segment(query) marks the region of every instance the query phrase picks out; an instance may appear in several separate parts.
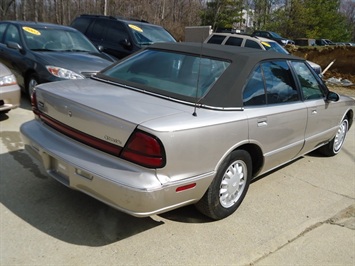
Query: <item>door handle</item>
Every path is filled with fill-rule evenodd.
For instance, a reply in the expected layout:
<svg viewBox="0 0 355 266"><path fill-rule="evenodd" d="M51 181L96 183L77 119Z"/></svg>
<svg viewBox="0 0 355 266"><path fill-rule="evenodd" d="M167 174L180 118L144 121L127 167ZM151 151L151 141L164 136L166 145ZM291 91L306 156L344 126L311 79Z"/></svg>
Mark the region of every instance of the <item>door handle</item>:
<svg viewBox="0 0 355 266"><path fill-rule="evenodd" d="M313 115L317 114L317 110L315 109L311 111L312 116Z"/></svg>
<svg viewBox="0 0 355 266"><path fill-rule="evenodd" d="M257 121L257 125L258 127L262 127L267 126L267 119L265 118L266 119L261 119Z"/></svg>

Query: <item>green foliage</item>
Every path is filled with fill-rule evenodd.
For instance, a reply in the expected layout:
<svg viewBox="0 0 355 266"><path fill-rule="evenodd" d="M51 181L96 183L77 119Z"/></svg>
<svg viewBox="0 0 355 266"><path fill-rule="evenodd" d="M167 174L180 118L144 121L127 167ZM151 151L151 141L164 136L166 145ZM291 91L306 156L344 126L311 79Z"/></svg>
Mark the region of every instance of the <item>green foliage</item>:
<svg viewBox="0 0 355 266"><path fill-rule="evenodd" d="M243 7L243 0L216 0L207 3L207 8L202 12L201 17L202 25L212 25L214 31L218 28L233 28L235 24L240 22L242 19L241 15Z"/></svg>
<svg viewBox="0 0 355 266"><path fill-rule="evenodd" d="M262 0L254 0L255 6L255 21L256 29L272 30L287 38L310 38L314 39L321 38L330 39L336 42L339 41L350 41L352 30L345 16L340 11L340 0L292 0L284 1ZM278 8L272 8L271 9L273 3L275 7L275 2L278 2Z"/></svg>

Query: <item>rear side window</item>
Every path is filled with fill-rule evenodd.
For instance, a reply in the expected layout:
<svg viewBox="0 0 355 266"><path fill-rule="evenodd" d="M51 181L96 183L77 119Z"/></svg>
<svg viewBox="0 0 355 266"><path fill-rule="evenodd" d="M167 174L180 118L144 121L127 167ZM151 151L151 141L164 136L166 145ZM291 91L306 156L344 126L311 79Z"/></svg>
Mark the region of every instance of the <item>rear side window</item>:
<svg viewBox="0 0 355 266"><path fill-rule="evenodd" d="M259 43L256 42L251 40L246 40L245 47L253 48L257 49L261 49L262 51L261 45L260 47Z"/></svg>
<svg viewBox="0 0 355 266"><path fill-rule="evenodd" d="M83 33L85 33L91 21L91 20L92 19L88 18L81 17L77 19L72 22L71 27L73 27L78 30L82 32Z"/></svg>
<svg viewBox="0 0 355 266"><path fill-rule="evenodd" d="M245 106L271 104L277 104L298 101L300 98L298 91L293 78L292 73L286 61L275 61L273 62L265 62L259 65L253 72L243 92L243 101Z"/></svg>
<svg viewBox="0 0 355 266"><path fill-rule="evenodd" d="M243 39L244 38L233 37L229 37L225 44L225 45L240 46L242 45Z"/></svg>
<svg viewBox="0 0 355 266"><path fill-rule="evenodd" d="M256 105L265 105L266 103L265 89L264 82L260 66L258 66L254 71L245 88L243 94L243 101L245 106Z"/></svg>
<svg viewBox="0 0 355 266"><path fill-rule="evenodd" d="M225 36L219 35L213 35L208 41L208 43L217 44L222 44L223 40L224 42Z"/></svg>
<svg viewBox="0 0 355 266"><path fill-rule="evenodd" d="M262 64L262 68L264 76L266 88L267 98L267 104L273 104L289 102L298 101L299 97L297 89L293 78L292 73L286 61L277 61L275 62L266 62Z"/></svg>
<svg viewBox="0 0 355 266"><path fill-rule="evenodd" d="M91 28L91 29L88 34L89 38L95 39L97 40L101 40L101 36L102 36L106 29L106 24L108 23L104 20L95 20Z"/></svg>
<svg viewBox="0 0 355 266"><path fill-rule="evenodd" d="M128 34L121 22L115 21L109 21L106 25L107 29L106 33L105 38L106 41L111 42L117 44L122 41L126 39L128 40L129 38Z"/></svg>

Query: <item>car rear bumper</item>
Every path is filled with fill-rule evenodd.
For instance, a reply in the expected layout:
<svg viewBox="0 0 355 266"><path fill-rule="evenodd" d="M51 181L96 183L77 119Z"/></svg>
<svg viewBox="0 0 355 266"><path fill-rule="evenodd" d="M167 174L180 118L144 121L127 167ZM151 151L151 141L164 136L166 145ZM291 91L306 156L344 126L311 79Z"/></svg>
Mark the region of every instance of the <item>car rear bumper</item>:
<svg viewBox="0 0 355 266"><path fill-rule="evenodd" d="M110 155L103 153L66 137L48 128L38 121L32 120L22 125L20 130L26 151L42 163L44 168L48 174L60 182L69 187L83 192L117 209L134 216L143 217L164 212L186 205L197 202L203 196L214 176L213 172L174 182L161 183L154 169L148 169L140 167ZM176 190L189 184L197 184L192 188L181 191Z"/></svg>

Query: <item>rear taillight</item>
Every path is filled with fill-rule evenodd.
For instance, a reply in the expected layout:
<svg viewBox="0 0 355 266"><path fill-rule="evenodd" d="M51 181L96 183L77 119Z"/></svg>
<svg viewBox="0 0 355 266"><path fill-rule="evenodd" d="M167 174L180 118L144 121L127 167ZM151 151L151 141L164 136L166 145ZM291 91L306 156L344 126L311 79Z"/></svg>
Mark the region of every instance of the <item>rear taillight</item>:
<svg viewBox="0 0 355 266"><path fill-rule="evenodd" d="M33 91L32 95L31 93L31 101L32 111L33 111L35 115L39 115L40 114L37 103L36 91Z"/></svg>
<svg viewBox="0 0 355 266"><path fill-rule="evenodd" d="M123 150L121 154L122 158L143 166L150 168L160 168L164 166L166 162L165 157L165 153L164 148L160 140L154 136L144 132L140 131L135 131L131 136Z"/></svg>

